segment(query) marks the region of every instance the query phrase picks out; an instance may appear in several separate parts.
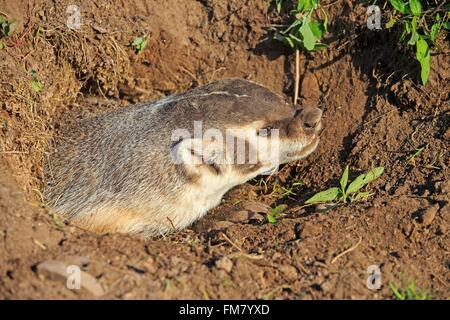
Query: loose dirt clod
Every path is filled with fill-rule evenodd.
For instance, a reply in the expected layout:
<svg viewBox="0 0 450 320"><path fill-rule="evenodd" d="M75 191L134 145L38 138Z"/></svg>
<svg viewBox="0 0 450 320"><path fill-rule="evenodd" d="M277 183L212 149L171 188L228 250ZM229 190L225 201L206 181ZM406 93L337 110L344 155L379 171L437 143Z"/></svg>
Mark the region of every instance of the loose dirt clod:
<svg viewBox="0 0 450 320"><path fill-rule="evenodd" d="M433 221L440 207L439 204L435 204L433 205L428 207L424 209L421 215L421 223L425 226L429 226Z"/></svg>
<svg viewBox="0 0 450 320"><path fill-rule="evenodd" d="M235 222L243 222L253 220L259 221L263 221L265 217L259 214L244 210L240 210L242 211L236 211L229 214L229 220Z"/></svg>
<svg viewBox="0 0 450 320"><path fill-rule="evenodd" d="M216 267L225 271L228 273L230 273L231 272L233 267L233 263L229 258L225 257L221 257L220 259L216 260L215 265Z"/></svg>

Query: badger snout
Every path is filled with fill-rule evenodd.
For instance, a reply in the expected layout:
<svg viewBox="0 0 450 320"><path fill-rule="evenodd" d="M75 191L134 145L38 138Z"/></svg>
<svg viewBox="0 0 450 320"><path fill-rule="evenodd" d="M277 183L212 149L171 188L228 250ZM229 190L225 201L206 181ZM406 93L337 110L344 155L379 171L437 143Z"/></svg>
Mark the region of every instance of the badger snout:
<svg viewBox="0 0 450 320"><path fill-rule="evenodd" d="M322 123L321 121L322 117L322 113L321 109L314 107L303 107L305 108L300 108L295 111L294 117L288 127L288 134L291 136L300 136L304 134L308 135L318 135L322 128Z"/></svg>
<svg viewBox="0 0 450 320"><path fill-rule="evenodd" d="M321 120L322 118L322 110L318 108L314 107L309 107L307 108L303 108L298 111L296 115L296 117L298 117L302 123L305 130L310 131L317 133L321 130L322 126Z"/></svg>

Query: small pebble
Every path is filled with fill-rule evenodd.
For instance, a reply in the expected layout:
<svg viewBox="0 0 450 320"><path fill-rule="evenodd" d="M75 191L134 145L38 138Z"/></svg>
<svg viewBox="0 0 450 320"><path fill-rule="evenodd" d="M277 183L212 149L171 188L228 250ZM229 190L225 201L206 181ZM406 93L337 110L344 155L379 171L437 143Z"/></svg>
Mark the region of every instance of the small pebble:
<svg viewBox="0 0 450 320"><path fill-rule="evenodd" d="M215 262L215 266L219 269L221 269L229 273L231 272L233 267L233 263L229 258L225 257L222 257Z"/></svg>

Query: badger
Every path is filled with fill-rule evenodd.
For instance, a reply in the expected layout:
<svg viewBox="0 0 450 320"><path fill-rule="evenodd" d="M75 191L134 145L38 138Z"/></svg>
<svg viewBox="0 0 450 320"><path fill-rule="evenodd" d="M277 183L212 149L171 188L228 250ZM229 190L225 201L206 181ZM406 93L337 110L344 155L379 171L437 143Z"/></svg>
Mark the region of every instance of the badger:
<svg viewBox="0 0 450 320"><path fill-rule="evenodd" d="M315 107L302 107L287 103L284 98L257 84L247 80L234 78L221 80L149 103L141 103L81 120L65 132L56 142L45 169L44 198L50 208L82 228L100 233L115 232L150 237L185 228L206 214L208 210L218 205L225 193L234 187L260 175L274 173L281 164L302 159L312 153L318 145L322 128L322 111Z"/></svg>

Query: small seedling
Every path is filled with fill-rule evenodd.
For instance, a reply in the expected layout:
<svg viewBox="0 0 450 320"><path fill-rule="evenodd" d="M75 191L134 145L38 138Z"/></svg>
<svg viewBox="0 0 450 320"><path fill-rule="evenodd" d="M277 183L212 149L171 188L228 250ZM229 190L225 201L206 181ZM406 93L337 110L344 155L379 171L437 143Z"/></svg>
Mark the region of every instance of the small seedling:
<svg viewBox="0 0 450 320"><path fill-rule="evenodd" d="M340 187L334 187L318 193L316 194L305 202L306 205L314 204L334 202L339 202L346 203L348 198L352 202L368 198L372 194L368 192L361 192L360 189L364 187L364 186L380 177L384 170L384 167L377 167L369 171L368 173L360 175L347 186L348 182L349 170L349 166L347 166L340 180Z"/></svg>
<svg viewBox="0 0 450 320"><path fill-rule="evenodd" d="M136 37L131 44L131 46L135 49L135 53L138 54L140 54L145 48L147 44L148 40L146 36L144 37Z"/></svg>
<svg viewBox="0 0 450 320"><path fill-rule="evenodd" d="M322 10L320 11L324 16L324 20L315 20L314 16L319 15L320 2L319 0L298 0L297 5L294 9L290 11L290 15L293 19L293 21L285 30L274 33L274 39L282 42L286 45L295 50L296 58L296 62L294 104L297 103L299 88L299 66L300 62L299 53L301 50L310 52L319 50L327 47L326 44L321 43L324 33L327 32L328 19L326 13ZM275 4L277 12L280 13L284 1L280 0L275 0Z"/></svg>
<svg viewBox="0 0 450 320"><path fill-rule="evenodd" d="M406 162L411 165L414 166L416 165L416 158L421 154L424 149L424 147L420 147L422 148L418 148L407 158Z"/></svg>
<svg viewBox="0 0 450 320"><path fill-rule="evenodd" d="M58 230L62 230L65 226L64 219L60 216L56 214L53 214L52 219L52 224L51 222L52 227Z"/></svg>
<svg viewBox="0 0 450 320"><path fill-rule="evenodd" d="M285 209L286 207L286 205L278 205L270 211L267 215L267 221L272 224L276 224L278 220L278 219Z"/></svg>
<svg viewBox="0 0 450 320"><path fill-rule="evenodd" d="M397 300L431 300L432 298L431 294L430 294L425 290L418 288L417 287L414 282L410 282L406 284L405 288L403 289L398 288L395 284L391 282L389 286L394 296Z"/></svg>
<svg viewBox="0 0 450 320"><path fill-rule="evenodd" d="M275 0L274 3L275 1L275 6L278 13L282 12L281 11L282 3L284 0Z"/></svg>
<svg viewBox="0 0 450 320"><path fill-rule="evenodd" d="M302 187L304 183L300 179L291 177L290 178L287 183L283 185L277 180L273 182L269 182L267 178L262 177L258 179L260 180L256 180L257 185L263 188L262 193L267 196L272 197L276 197L277 199L281 199L288 196L296 196L298 190Z"/></svg>
<svg viewBox="0 0 450 320"><path fill-rule="evenodd" d="M14 21L10 21L5 18L6 17L0 16L0 23L1 35L4 37L10 36L13 31L14 31L15 23Z"/></svg>
<svg viewBox="0 0 450 320"><path fill-rule="evenodd" d="M391 28L397 23L402 25L403 30L399 41L404 41L409 36L407 44L416 47L416 58L420 64L421 68L421 79L423 86L427 83L430 71L430 46L436 46L436 41L440 33L444 29L449 29L450 9L448 5L440 5L436 7L424 8L420 0L409 0L407 3L402 0L388 0L395 10L386 26L387 28Z"/></svg>
<svg viewBox="0 0 450 320"><path fill-rule="evenodd" d="M31 70L31 78L32 76L31 85L32 89L37 93L39 93L42 89L42 85L38 77L36 70Z"/></svg>

